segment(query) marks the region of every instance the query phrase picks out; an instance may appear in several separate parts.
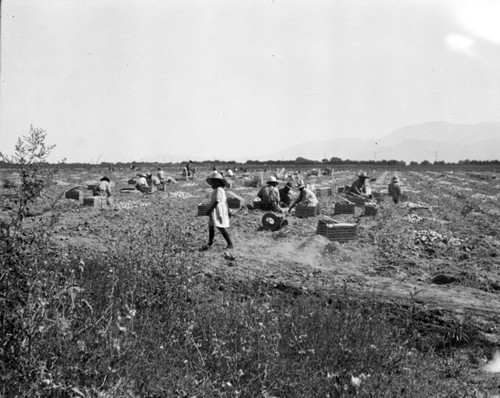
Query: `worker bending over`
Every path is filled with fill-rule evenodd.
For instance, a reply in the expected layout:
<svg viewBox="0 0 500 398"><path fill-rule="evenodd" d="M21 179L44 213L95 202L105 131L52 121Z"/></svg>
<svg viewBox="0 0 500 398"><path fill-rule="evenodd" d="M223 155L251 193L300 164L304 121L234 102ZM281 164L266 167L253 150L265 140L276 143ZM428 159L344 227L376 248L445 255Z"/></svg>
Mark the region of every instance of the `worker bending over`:
<svg viewBox="0 0 500 398"><path fill-rule="evenodd" d="M257 195L261 200L260 206L262 210L279 211L280 195L279 191L277 187L279 183L275 177L271 176L267 182L267 186L261 188Z"/></svg>
<svg viewBox="0 0 500 398"><path fill-rule="evenodd" d="M370 189L366 183L368 178L369 178L366 172L362 172L358 177L353 183L350 188L348 193L364 197L368 197L371 193Z"/></svg>
<svg viewBox="0 0 500 398"><path fill-rule="evenodd" d="M290 211L298 204L304 205L310 207L314 207L318 205L318 200L314 192L309 189L305 187L303 180L299 180L297 187L299 190L299 196L290 207L289 210Z"/></svg>

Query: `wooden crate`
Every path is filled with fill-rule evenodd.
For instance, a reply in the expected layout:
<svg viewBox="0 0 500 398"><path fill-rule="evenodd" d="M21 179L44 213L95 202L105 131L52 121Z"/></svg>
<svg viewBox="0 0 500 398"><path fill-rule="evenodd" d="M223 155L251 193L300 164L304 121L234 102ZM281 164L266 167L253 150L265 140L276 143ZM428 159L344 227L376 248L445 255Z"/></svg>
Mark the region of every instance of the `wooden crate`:
<svg viewBox="0 0 500 398"><path fill-rule="evenodd" d="M295 216L301 218L314 217L320 214L320 207L318 203L318 205L313 207L300 204L298 204L295 208Z"/></svg>
<svg viewBox="0 0 500 398"><path fill-rule="evenodd" d="M253 201L253 208L256 209L260 209L261 207L261 199L259 198L255 198Z"/></svg>
<svg viewBox="0 0 500 398"><path fill-rule="evenodd" d="M335 203L334 208L334 213L335 215L342 214L354 214L355 210L355 204L345 203Z"/></svg>
<svg viewBox="0 0 500 398"><path fill-rule="evenodd" d="M229 208L238 209L245 205L245 199L238 195L233 192L228 192L227 195L227 203Z"/></svg>
<svg viewBox="0 0 500 398"><path fill-rule="evenodd" d="M206 214L210 206L210 204L208 203L199 203L197 209L197 215L200 216L205 216L208 214Z"/></svg>
<svg viewBox="0 0 500 398"><path fill-rule="evenodd" d="M69 199L78 200L82 200L83 198L83 191L76 189L72 189L68 191L66 191L65 196L65 198Z"/></svg>
<svg viewBox="0 0 500 398"><path fill-rule="evenodd" d="M157 191L157 187L154 185L143 188L139 191L145 194L149 194L153 193Z"/></svg>
<svg viewBox="0 0 500 398"><path fill-rule="evenodd" d="M243 186L246 187L258 187L259 182L258 180L254 180L244 179L243 182Z"/></svg>
<svg viewBox="0 0 500 398"><path fill-rule="evenodd" d="M326 237L330 240L340 242L344 242L356 239L357 235L357 225L348 223L329 223L323 220L319 220L317 226L316 233Z"/></svg>
<svg viewBox="0 0 500 398"><path fill-rule="evenodd" d="M376 216L378 212L378 205L374 204L370 204L366 203L364 208L365 210L364 214L367 216Z"/></svg>
<svg viewBox="0 0 500 398"><path fill-rule="evenodd" d="M88 197L83 199L83 205L86 206L97 207L101 207L107 204L106 198L99 196L95 196L91 197Z"/></svg>
<svg viewBox="0 0 500 398"><path fill-rule="evenodd" d="M333 194L333 188L329 187L319 187L316 189L316 193L317 197L321 197L332 196Z"/></svg>
<svg viewBox="0 0 500 398"><path fill-rule="evenodd" d="M366 203L368 199L354 196L349 195L348 198L349 201L353 203L357 206L361 206L359 207L365 206Z"/></svg>

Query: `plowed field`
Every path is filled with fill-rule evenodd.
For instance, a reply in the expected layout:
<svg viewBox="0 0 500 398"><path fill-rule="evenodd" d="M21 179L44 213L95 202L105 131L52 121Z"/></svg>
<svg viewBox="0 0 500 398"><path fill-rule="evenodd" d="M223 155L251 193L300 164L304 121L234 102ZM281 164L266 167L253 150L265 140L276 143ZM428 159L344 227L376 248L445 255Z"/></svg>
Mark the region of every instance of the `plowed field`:
<svg viewBox="0 0 500 398"><path fill-rule="evenodd" d="M245 199L245 205L232 211L230 232L236 248L228 252L224 250L225 242L217 232L213 249L198 254L203 257L207 271L242 282L256 278L263 279L277 287L305 291L332 291L347 287L359 294L374 294L388 301L397 301L410 298L430 309L451 313L456 317L470 316L489 340L496 341L500 315L500 182L494 173L471 174L465 171L371 171L371 189L384 194L393 175L398 176L408 200L395 204L383 194L375 216L365 216L363 207L358 206L352 215L334 215L334 205L342 200L336 189L354 180L356 172L351 170L334 172L331 176L310 176L305 178L307 184L314 189L321 187L333 187L333 196L320 196L321 215L304 219L287 214L288 225L274 232L262 229L263 211L251 209L258 188L245 186L243 175L236 175L227 191L235 193ZM63 216L56 227L55 242L63 251L76 246L104 252L108 246L121 244L115 237L115 232L135 228L138 222L159 217L182 226L192 243L189 250L196 251L207 241L207 218L197 216L197 205L209 197L211 189L205 181L208 170L201 171L196 181L183 181L167 186L166 190L149 194L120 192L135 174L128 169L110 174L114 187L114 203L109 206L87 207L80 201L62 198ZM92 196L86 185L98 182L101 173L82 170L67 171L57 176L58 183L50 195L60 194L79 185L85 196ZM316 234L317 224L326 215L340 222L356 224L357 238L343 243L331 242L326 237ZM2 178L14 179L12 172L3 170ZM2 194L11 192L4 188Z"/></svg>

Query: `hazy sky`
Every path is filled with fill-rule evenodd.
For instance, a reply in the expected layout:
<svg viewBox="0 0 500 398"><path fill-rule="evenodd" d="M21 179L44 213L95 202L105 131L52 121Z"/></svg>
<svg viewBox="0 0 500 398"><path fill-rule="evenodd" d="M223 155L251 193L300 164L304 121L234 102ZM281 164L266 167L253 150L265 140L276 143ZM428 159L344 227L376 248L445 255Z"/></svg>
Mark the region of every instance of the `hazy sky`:
<svg viewBox="0 0 500 398"><path fill-rule="evenodd" d="M57 145L53 155L71 162L126 161L159 155L157 160L168 161L168 155L181 155L185 158L251 159L298 143L350 136L376 138L408 125L437 120L459 123L474 123L500 120L500 1L494 0L268 0L153 1L109 0L2 0L1 19L0 151L11 153L17 137L26 134L31 123L48 131L48 141Z"/></svg>

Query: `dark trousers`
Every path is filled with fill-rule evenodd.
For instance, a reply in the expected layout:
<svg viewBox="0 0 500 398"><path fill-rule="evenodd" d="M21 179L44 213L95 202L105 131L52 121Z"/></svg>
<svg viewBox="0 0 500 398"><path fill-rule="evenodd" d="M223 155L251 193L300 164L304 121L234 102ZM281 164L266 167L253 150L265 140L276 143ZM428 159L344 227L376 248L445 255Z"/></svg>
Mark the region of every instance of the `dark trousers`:
<svg viewBox="0 0 500 398"><path fill-rule="evenodd" d="M260 208L261 210L270 211L278 211L279 209L279 207L277 203L275 202L261 202L260 204Z"/></svg>
<svg viewBox="0 0 500 398"><path fill-rule="evenodd" d="M230 237L226 229L221 227L218 227L218 231L219 230L226 241L228 245L228 246L232 246L232 242ZM211 245L212 245L215 237L215 227L213 226L209 226L209 240L208 244Z"/></svg>

